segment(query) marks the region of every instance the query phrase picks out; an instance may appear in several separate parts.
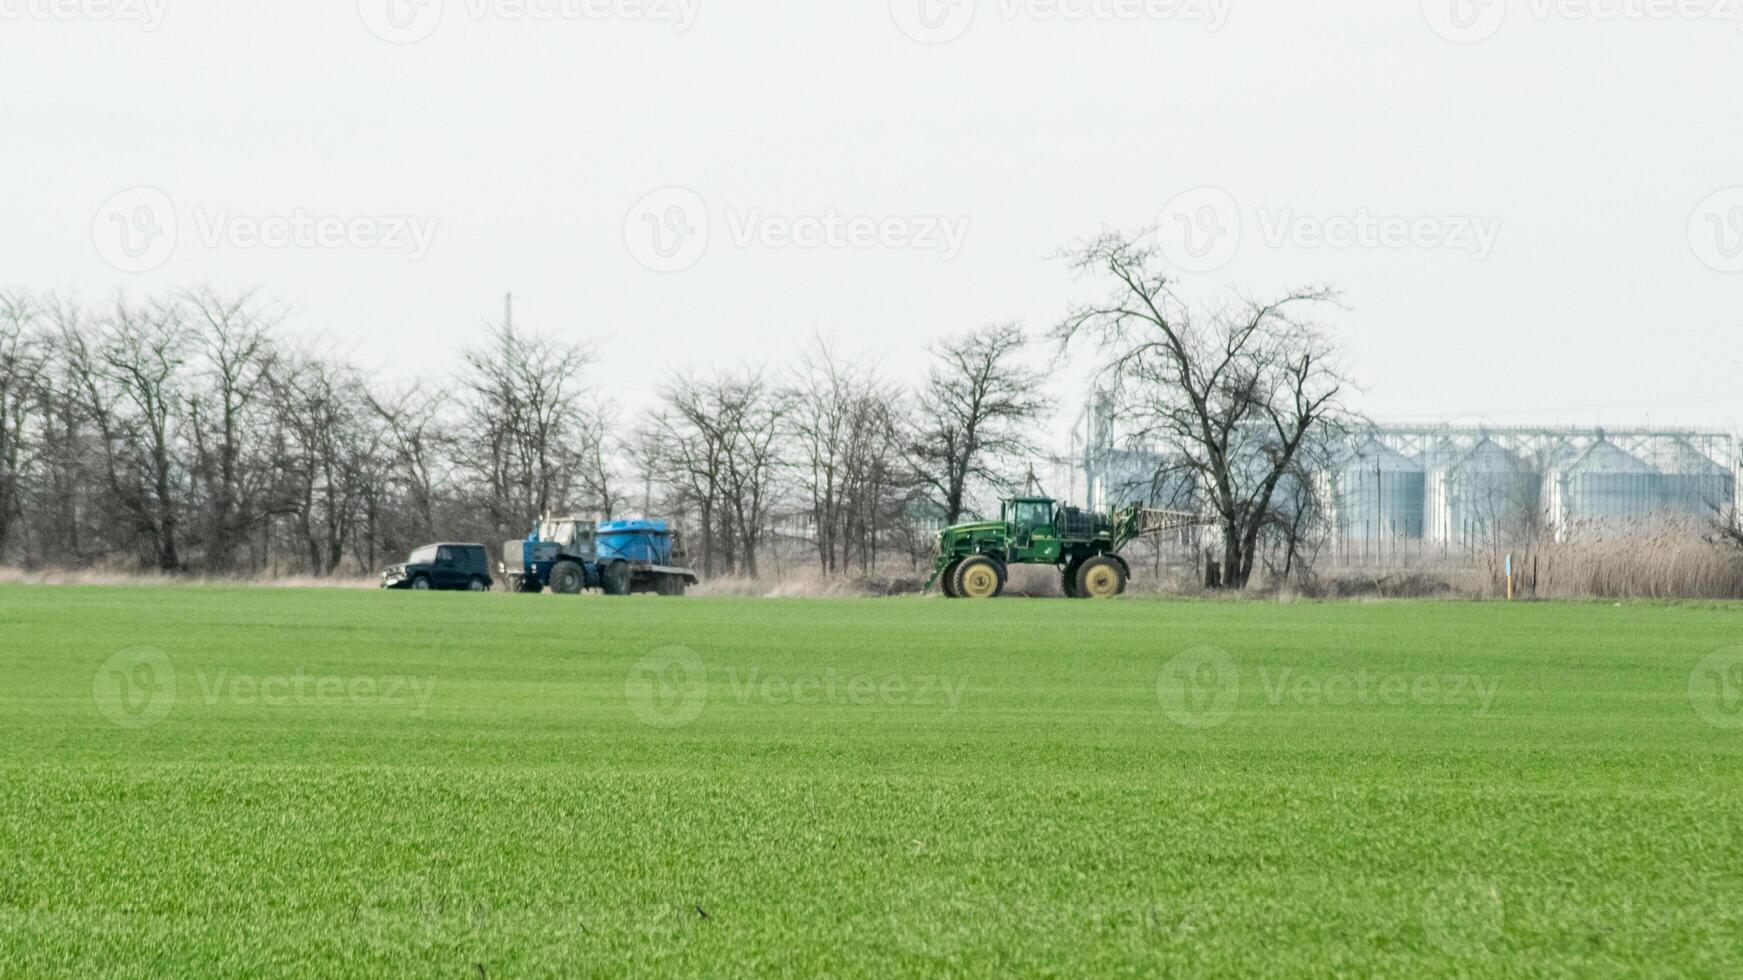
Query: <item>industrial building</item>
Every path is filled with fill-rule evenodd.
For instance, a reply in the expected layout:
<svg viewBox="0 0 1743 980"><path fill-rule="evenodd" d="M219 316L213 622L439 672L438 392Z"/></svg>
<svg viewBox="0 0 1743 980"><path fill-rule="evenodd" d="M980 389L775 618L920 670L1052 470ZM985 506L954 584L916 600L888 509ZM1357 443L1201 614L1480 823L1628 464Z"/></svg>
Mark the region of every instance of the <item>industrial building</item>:
<svg viewBox="0 0 1743 980"><path fill-rule="evenodd" d="M1306 501L1319 510L1339 557L1359 561L1400 555L1489 551L1553 534L1560 539L1584 533L1619 533L1667 521L1704 522L1732 512L1737 504L1740 446L1737 436L1722 430L1455 425L1376 425L1347 436L1328 461L1316 466L1311 494L1289 486L1278 496L1285 509ZM1075 433L1069 482L1072 497L1097 508L1114 501L1140 499L1162 506L1186 505L1192 493L1175 476L1158 484L1155 474L1171 472L1165 453L1120 446L1112 421L1086 410Z"/></svg>

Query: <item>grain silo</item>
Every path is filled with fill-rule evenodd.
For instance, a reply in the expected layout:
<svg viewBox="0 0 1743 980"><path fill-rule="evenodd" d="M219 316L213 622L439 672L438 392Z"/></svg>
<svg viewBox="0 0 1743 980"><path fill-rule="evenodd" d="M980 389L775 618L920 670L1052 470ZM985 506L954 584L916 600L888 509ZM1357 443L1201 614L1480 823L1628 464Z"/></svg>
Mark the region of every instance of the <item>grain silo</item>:
<svg viewBox="0 0 1743 980"><path fill-rule="evenodd" d="M1601 437L1571 463L1560 464L1549 476L1551 514L1559 526L1566 528L1581 524L1602 523L1614 524L1648 517L1661 510L1661 473L1655 468Z"/></svg>
<svg viewBox="0 0 1743 980"><path fill-rule="evenodd" d="M1686 442L1678 442L1671 447L1658 462L1661 505L1667 516L1711 518L1725 511L1735 501L1735 475L1730 469L1697 450Z"/></svg>
<svg viewBox="0 0 1743 980"><path fill-rule="evenodd" d="M1445 541L1471 548L1499 544L1506 536L1523 534L1531 529L1540 510L1540 480L1527 463L1486 436L1453 465L1447 473L1444 508Z"/></svg>
<svg viewBox="0 0 1743 980"><path fill-rule="evenodd" d="M1339 531L1345 539L1356 540L1422 539L1424 535L1424 513L1426 490L1426 472L1422 464L1383 444L1376 438L1370 438L1358 449L1346 455L1336 471L1336 495Z"/></svg>

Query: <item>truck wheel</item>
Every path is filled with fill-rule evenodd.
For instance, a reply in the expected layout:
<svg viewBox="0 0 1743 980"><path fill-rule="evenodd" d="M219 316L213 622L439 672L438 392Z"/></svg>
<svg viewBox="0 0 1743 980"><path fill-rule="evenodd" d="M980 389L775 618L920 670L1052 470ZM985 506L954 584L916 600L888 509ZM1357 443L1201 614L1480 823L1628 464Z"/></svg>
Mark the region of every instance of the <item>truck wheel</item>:
<svg viewBox="0 0 1743 980"><path fill-rule="evenodd" d="M940 575L940 581L941 589L946 597L954 599L962 597L956 590L955 580L956 574L961 562L958 560L949 562Z"/></svg>
<svg viewBox="0 0 1743 980"><path fill-rule="evenodd" d="M1062 577L1062 592L1067 598L1083 598L1077 587L1077 577L1082 564L1074 559L1065 566Z"/></svg>
<svg viewBox="0 0 1743 980"><path fill-rule="evenodd" d="M1127 574L1122 563L1115 558L1105 555L1099 555L1083 562L1076 575L1076 591L1079 596L1087 598L1111 598L1124 592L1127 585Z"/></svg>
<svg viewBox="0 0 1743 980"><path fill-rule="evenodd" d="M468 584L468 591L475 592L485 592L489 591L489 584L481 577L473 577Z"/></svg>
<svg viewBox="0 0 1743 980"><path fill-rule="evenodd" d="M632 573L627 563L618 560L606 568L602 577L603 590L607 595L618 596L626 596L631 593L632 583Z"/></svg>
<svg viewBox="0 0 1743 980"><path fill-rule="evenodd" d="M977 556L963 560L957 568L955 576L955 589L961 598L984 599L996 598L1002 593L1006 580L1004 569L996 562L984 556Z"/></svg>
<svg viewBox="0 0 1743 980"><path fill-rule="evenodd" d="M681 577L674 575L661 575L656 582L656 591L659 596L680 597L685 594L687 582Z"/></svg>
<svg viewBox="0 0 1743 980"><path fill-rule="evenodd" d="M571 561L560 561L555 564L550 574L550 585L554 594L577 595L585 588L585 575L581 565Z"/></svg>
<svg viewBox="0 0 1743 980"><path fill-rule="evenodd" d="M432 589L432 583L428 576L419 575L412 580L411 586L412 590L425 591Z"/></svg>

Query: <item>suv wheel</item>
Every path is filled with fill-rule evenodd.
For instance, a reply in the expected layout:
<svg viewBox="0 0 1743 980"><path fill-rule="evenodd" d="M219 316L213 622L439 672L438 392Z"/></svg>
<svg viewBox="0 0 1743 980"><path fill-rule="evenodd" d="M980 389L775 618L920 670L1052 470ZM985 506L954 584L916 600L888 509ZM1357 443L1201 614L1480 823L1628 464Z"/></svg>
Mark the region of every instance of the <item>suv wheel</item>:
<svg viewBox="0 0 1743 980"><path fill-rule="evenodd" d="M424 591L431 590L433 586L429 577L424 575L418 575L411 581L411 589L419 591Z"/></svg>

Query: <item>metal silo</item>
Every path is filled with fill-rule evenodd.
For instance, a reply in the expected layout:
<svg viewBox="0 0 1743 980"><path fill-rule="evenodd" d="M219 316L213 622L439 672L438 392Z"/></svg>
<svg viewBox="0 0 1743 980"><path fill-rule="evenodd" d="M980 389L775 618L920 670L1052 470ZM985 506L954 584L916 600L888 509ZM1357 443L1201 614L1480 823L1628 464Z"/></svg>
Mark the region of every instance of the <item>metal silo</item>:
<svg viewBox="0 0 1743 980"><path fill-rule="evenodd" d="M1469 548L1498 543L1504 536L1523 533L1531 527L1540 507L1540 479L1522 459L1485 437L1451 467L1447 477L1446 502L1447 540Z"/></svg>
<svg viewBox="0 0 1743 980"><path fill-rule="evenodd" d="M1424 512L1426 492L1426 472L1422 464L1383 444L1377 439L1372 438L1347 455L1337 471L1336 500L1340 530L1344 538L1356 540L1418 539L1424 537Z"/></svg>
<svg viewBox="0 0 1743 980"><path fill-rule="evenodd" d="M1662 507L1667 515L1710 518L1724 511L1735 500L1735 478L1732 471L1685 442L1677 442L1658 464Z"/></svg>
<svg viewBox="0 0 1743 980"><path fill-rule="evenodd" d="M1647 517L1660 510L1661 476L1656 468L1602 438L1576 459L1558 469L1552 476L1552 510L1559 524L1566 526L1585 523L1616 523Z"/></svg>

